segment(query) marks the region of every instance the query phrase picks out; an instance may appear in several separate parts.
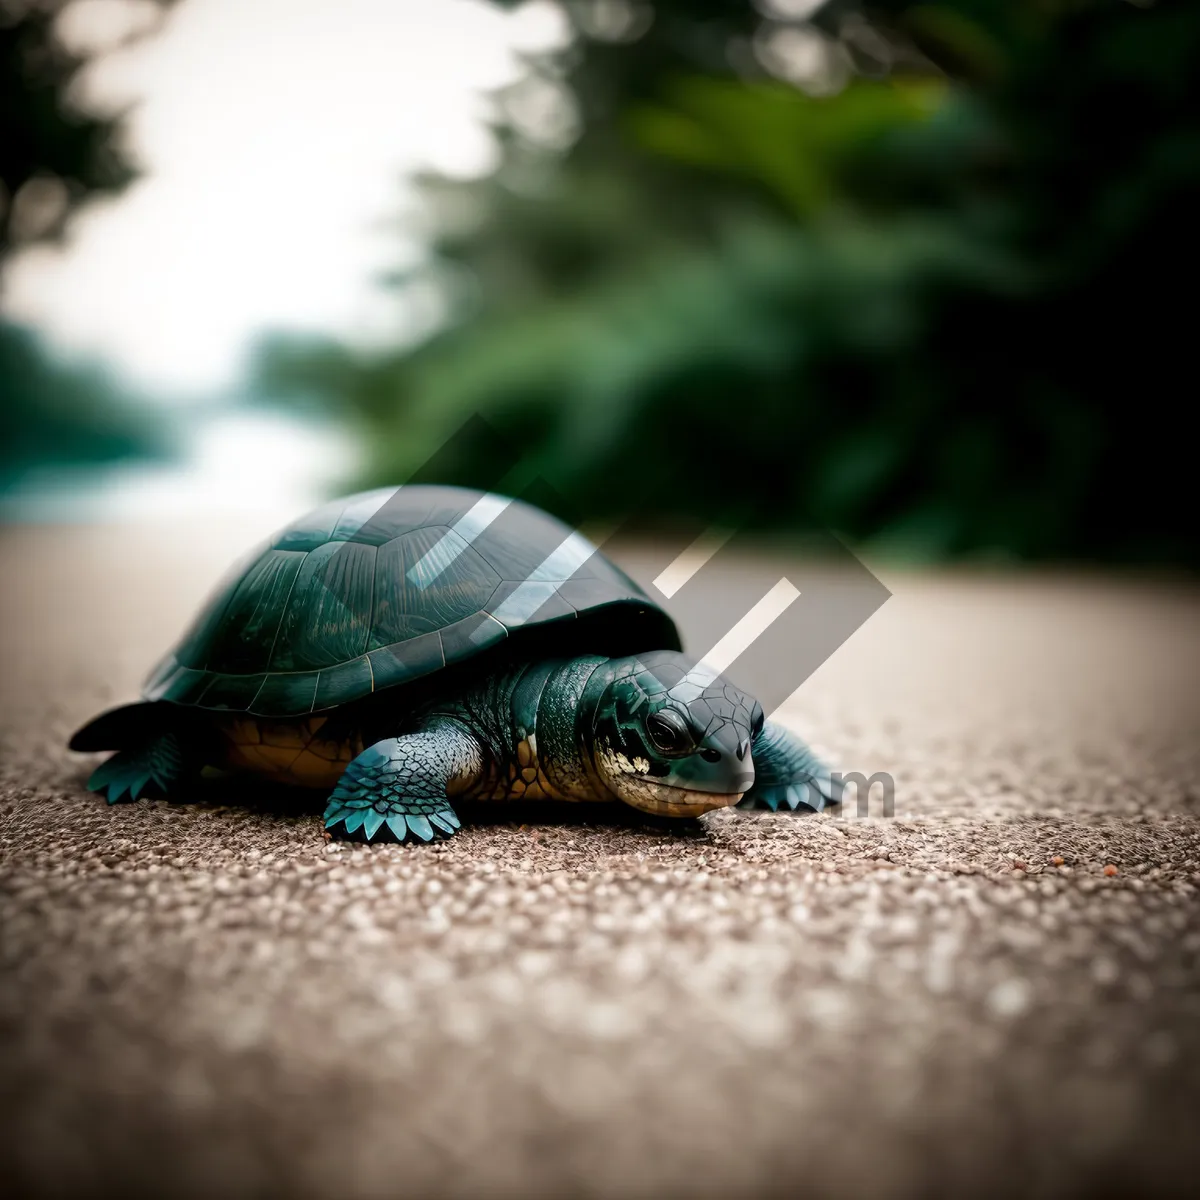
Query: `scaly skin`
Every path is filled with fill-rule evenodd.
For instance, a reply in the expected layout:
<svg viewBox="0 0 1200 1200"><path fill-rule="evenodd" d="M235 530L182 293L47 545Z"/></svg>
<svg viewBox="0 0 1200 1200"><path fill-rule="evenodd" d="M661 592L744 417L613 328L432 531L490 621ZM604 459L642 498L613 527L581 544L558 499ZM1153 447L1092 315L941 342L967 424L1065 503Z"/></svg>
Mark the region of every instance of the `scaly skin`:
<svg viewBox="0 0 1200 1200"><path fill-rule="evenodd" d="M787 811L822 807L828 797L828 772L794 734L764 722L758 703L711 670L676 652L657 651L635 658L611 659L594 656L546 660L495 672L409 712L388 717L397 735L383 738L328 714L290 721L269 721L231 714L211 721L219 736L207 762L298 785L333 789L325 815L325 825L338 836L426 840L452 834L460 825L450 801L535 799L564 802L623 802L656 815L690 817L733 804ZM112 787L112 779L137 782L157 764L187 761L192 771L199 766L199 754L180 754L181 729L167 728L133 753L125 751L99 768L94 782ZM184 772L159 772L151 780L167 793Z"/></svg>
<svg viewBox="0 0 1200 1200"><path fill-rule="evenodd" d="M325 812L326 828L352 834L360 829L368 840L385 827L402 841L405 833L424 839L452 833L459 825L448 799L542 799L577 802L618 800L659 815L690 817L746 799L750 806L790 811L819 809L828 797L827 771L794 734L764 722L759 704L707 668L673 652L655 652L636 659L581 658L546 661L489 676L462 694L430 705L415 717L419 732L377 743L349 765ZM680 732L678 744L664 746L660 733L665 718ZM760 749L766 787L756 790L754 758Z"/></svg>

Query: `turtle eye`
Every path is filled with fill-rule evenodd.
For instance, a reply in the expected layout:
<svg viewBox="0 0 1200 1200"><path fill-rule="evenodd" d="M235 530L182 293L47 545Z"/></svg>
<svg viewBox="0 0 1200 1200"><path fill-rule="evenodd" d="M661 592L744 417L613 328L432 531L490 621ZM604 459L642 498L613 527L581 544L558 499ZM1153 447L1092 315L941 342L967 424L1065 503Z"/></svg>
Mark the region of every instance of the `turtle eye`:
<svg viewBox="0 0 1200 1200"><path fill-rule="evenodd" d="M676 713L668 709L656 712L650 715L647 721L647 729L654 746L666 754L678 754L691 749L692 739L684 720Z"/></svg>

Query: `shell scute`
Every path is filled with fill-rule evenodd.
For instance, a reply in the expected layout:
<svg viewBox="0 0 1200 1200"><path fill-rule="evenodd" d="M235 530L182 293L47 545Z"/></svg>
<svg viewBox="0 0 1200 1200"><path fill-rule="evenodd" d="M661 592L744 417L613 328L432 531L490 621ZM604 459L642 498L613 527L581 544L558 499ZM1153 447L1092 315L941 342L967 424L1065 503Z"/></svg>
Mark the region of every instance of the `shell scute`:
<svg viewBox="0 0 1200 1200"><path fill-rule="evenodd" d="M365 653L372 623L376 548L362 544L330 542L309 552L300 568L285 608L269 666L271 671L302 671L332 666Z"/></svg>
<svg viewBox="0 0 1200 1200"><path fill-rule="evenodd" d="M144 697L268 717L288 717L335 708L472 658L533 627L556 625L558 652L627 654L651 648L678 649L678 635L666 614L581 534L524 501L462 488L412 485L366 492L326 504L304 516L249 553L227 572L188 631L148 678Z"/></svg>

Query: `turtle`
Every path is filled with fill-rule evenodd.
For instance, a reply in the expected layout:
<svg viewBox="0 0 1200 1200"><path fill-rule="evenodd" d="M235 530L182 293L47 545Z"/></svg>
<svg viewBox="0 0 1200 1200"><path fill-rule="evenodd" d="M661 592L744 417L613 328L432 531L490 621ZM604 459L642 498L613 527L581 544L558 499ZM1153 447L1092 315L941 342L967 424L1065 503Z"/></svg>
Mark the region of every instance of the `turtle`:
<svg viewBox="0 0 1200 1200"><path fill-rule="evenodd" d="M796 734L765 718L761 704L702 661L684 654L678 629L667 612L580 533L527 501L462 487L418 484L367 491L320 506L254 548L226 573L191 626L148 676L141 701L104 712L76 731L69 744L76 752L117 751L96 769L86 785L112 803L145 795L179 796L205 771L240 771L328 793L323 823L332 836L370 841L429 842L461 828L455 802L493 800L618 801L657 816L689 818L726 806L785 812L816 812L835 800L831 773Z"/></svg>

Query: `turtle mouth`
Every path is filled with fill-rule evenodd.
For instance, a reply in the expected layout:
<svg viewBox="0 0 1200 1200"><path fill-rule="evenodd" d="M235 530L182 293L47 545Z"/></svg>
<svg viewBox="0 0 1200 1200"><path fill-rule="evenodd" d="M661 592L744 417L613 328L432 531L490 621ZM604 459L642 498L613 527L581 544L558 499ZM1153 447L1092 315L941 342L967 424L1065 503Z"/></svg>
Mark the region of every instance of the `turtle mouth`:
<svg viewBox="0 0 1200 1200"><path fill-rule="evenodd" d="M657 815L679 817L696 817L706 812L736 804L745 795L744 791L725 793L692 789L662 784L652 779L639 776L625 776L616 786L621 800L642 811Z"/></svg>

